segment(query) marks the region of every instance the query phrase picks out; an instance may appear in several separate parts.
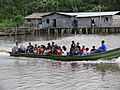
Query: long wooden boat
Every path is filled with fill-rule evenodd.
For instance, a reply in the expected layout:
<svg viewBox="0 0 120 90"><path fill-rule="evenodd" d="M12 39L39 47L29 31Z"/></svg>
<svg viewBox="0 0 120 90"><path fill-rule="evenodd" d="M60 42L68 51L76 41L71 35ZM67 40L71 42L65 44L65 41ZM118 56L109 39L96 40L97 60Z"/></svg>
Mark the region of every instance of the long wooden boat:
<svg viewBox="0 0 120 90"><path fill-rule="evenodd" d="M66 61L81 61L96 60L100 59L105 60L109 60L114 58L118 58L120 55L120 48L116 48L116 49L109 50L105 52L103 52L92 54L87 55L83 56L63 56L51 55L47 55L35 54L21 53L17 53L9 52L10 54L10 56L19 57L25 57L40 58L51 59L55 60Z"/></svg>

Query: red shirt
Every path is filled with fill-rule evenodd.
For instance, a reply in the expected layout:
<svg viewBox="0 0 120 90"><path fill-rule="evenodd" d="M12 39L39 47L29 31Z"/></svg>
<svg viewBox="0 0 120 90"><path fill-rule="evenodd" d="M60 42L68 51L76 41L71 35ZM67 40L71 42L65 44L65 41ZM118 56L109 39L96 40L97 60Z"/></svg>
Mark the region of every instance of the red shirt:
<svg viewBox="0 0 120 90"><path fill-rule="evenodd" d="M57 51L57 55L61 56L62 54L62 52L59 48Z"/></svg>
<svg viewBox="0 0 120 90"><path fill-rule="evenodd" d="M82 48L80 51L82 54L85 49L86 51L86 48Z"/></svg>

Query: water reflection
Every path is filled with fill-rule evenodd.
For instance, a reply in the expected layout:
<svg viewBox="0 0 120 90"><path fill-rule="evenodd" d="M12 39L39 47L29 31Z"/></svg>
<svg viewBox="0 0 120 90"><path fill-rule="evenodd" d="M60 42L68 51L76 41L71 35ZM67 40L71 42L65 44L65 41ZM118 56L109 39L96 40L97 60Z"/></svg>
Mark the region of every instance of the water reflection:
<svg viewBox="0 0 120 90"><path fill-rule="evenodd" d="M119 72L120 70L120 69L117 63L101 63L99 64L91 64L91 67L95 67L93 68L97 71L104 72Z"/></svg>
<svg viewBox="0 0 120 90"><path fill-rule="evenodd" d="M70 63L71 67L72 72L73 71L76 71L80 69L80 64L73 62L75 63Z"/></svg>
<svg viewBox="0 0 120 90"><path fill-rule="evenodd" d="M61 65L61 62L56 62L52 61L52 66L55 67L61 67L62 63Z"/></svg>

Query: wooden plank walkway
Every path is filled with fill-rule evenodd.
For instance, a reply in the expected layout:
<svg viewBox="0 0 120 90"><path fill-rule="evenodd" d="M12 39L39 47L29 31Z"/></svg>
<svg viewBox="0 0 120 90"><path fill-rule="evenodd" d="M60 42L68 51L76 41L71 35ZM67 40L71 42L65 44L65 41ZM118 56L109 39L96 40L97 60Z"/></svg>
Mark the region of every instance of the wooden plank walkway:
<svg viewBox="0 0 120 90"><path fill-rule="evenodd" d="M24 35L28 34L39 35L64 35L79 34L119 34L120 32L120 27L78 27L74 28L76 27L70 28L63 28L57 27L59 28L53 27L49 28L35 29L27 27L18 28L12 27L10 28L0 28L0 36L4 36L19 35Z"/></svg>

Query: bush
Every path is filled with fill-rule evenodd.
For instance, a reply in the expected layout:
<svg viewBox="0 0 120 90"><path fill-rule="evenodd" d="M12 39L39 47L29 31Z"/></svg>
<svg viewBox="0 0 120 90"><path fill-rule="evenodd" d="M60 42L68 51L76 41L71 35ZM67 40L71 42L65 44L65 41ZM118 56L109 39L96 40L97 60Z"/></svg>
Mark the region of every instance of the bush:
<svg viewBox="0 0 120 90"><path fill-rule="evenodd" d="M5 20L0 23L0 27L15 27L17 25L14 23L10 21L12 20L6 20L8 19Z"/></svg>

